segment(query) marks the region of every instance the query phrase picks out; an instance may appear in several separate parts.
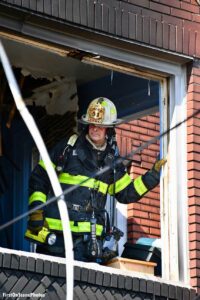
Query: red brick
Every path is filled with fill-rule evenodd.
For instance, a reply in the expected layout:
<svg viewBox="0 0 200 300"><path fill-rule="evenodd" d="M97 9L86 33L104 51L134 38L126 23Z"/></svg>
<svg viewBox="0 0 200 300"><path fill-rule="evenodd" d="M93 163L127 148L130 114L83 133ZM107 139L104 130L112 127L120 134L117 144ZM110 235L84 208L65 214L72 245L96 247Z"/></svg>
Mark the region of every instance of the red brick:
<svg viewBox="0 0 200 300"><path fill-rule="evenodd" d="M196 167L196 162L192 161L191 161L187 163L187 170L193 170L197 169L198 170ZM189 179L191 180L190 177Z"/></svg>
<svg viewBox="0 0 200 300"><path fill-rule="evenodd" d="M194 196L200 197L200 190L197 188L189 188L188 191L188 195L189 197Z"/></svg>
<svg viewBox="0 0 200 300"><path fill-rule="evenodd" d="M187 136L187 143L190 144L191 143L200 144L200 135L191 134Z"/></svg>
<svg viewBox="0 0 200 300"><path fill-rule="evenodd" d="M148 226L152 228L160 228L160 222L152 221L154 220L145 219L141 219L141 220L140 224L143 225Z"/></svg>
<svg viewBox="0 0 200 300"><path fill-rule="evenodd" d="M152 150L159 151L159 145L157 144L152 144L148 146L148 149Z"/></svg>
<svg viewBox="0 0 200 300"><path fill-rule="evenodd" d="M199 250L200 248L200 242L195 240L196 241L192 241L189 243L189 247L190 251L193 250Z"/></svg>
<svg viewBox="0 0 200 300"><path fill-rule="evenodd" d="M192 75L196 75L200 76L200 68L194 68L196 67L192 68Z"/></svg>
<svg viewBox="0 0 200 300"><path fill-rule="evenodd" d="M140 201L141 204L148 205L149 207L150 201L148 198L144 197L140 200Z"/></svg>
<svg viewBox="0 0 200 300"><path fill-rule="evenodd" d="M139 133L137 133L129 131L123 131L123 137L126 137L134 139L140 140L140 136Z"/></svg>
<svg viewBox="0 0 200 300"><path fill-rule="evenodd" d="M187 134L190 135L190 134L195 135L193 134L197 135L200 135L200 127L196 126L188 126L187 129ZM199 150L200 152L200 148L199 146Z"/></svg>
<svg viewBox="0 0 200 300"><path fill-rule="evenodd" d="M194 152L192 151L199 153L200 153L200 148L198 144L190 143L191 144L187 144L187 152Z"/></svg>
<svg viewBox="0 0 200 300"><path fill-rule="evenodd" d="M160 236L160 229L158 228L150 228L150 234L158 236Z"/></svg>
<svg viewBox="0 0 200 300"><path fill-rule="evenodd" d="M142 162L149 162L153 164L154 164L156 159L154 158L156 157L151 157L147 155L142 154L141 157Z"/></svg>
<svg viewBox="0 0 200 300"><path fill-rule="evenodd" d="M197 170L191 170L189 171L188 172L188 179L194 179L192 178L199 179L200 179L200 172Z"/></svg>
<svg viewBox="0 0 200 300"><path fill-rule="evenodd" d="M159 116L153 115L148 115L146 119L147 119L148 125L150 123L159 124ZM149 129L149 126L148 127Z"/></svg>
<svg viewBox="0 0 200 300"><path fill-rule="evenodd" d="M191 206L195 205L199 205L200 201L200 197L198 197L194 196L196 197L192 196L188 198L188 205Z"/></svg>
<svg viewBox="0 0 200 300"><path fill-rule="evenodd" d="M155 201L160 200L160 194L158 192L154 191L156 192L153 191L157 189L156 188L152 191L148 192L145 196L145 198L147 198L151 200L157 200ZM142 201L141 199L140 202ZM157 205L156 206L157 208Z"/></svg>
<svg viewBox="0 0 200 300"><path fill-rule="evenodd" d="M200 261L200 251L198 250L196 251L190 251L189 253L190 259L199 259Z"/></svg>
<svg viewBox="0 0 200 300"><path fill-rule="evenodd" d="M189 224L191 224L195 223L200 224L200 214L196 215L198 214L192 214L194 215L190 215L189 218Z"/></svg>
<svg viewBox="0 0 200 300"><path fill-rule="evenodd" d="M121 124L117 127L120 128L122 130L126 130L130 131L131 127L130 123L124 123L122 124Z"/></svg>
<svg viewBox="0 0 200 300"><path fill-rule="evenodd" d="M200 224L189 224L189 232L192 233L196 233L194 232L199 233L200 231Z"/></svg>
<svg viewBox="0 0 200 300"><path fill-rule="evenodd" d="M190 126L200 126L200 119L196 118L191 118L187 121L187 125Z"/></svg>
<svg viewBox="0 0 200 300"><path fill-rule="evenodd" d="M188 91L188 93L192 92L196 93L200 93L200 86L196 83L192 84L191 83L188 87L187 93Z"/></svg>
<svg viewBox="0 0 200 300"><path fill-rule="evenodd" d="M190 276L191 278L194 277L200 276L200 270L195 268L196 269L191 269L190 272Z"/></svg>
<svg viewBox="0 0 200 300"><path fill-rule="evenodd" d="M199 162L200 160L200 154L195 152L191 152L187 154L187 160L190 161L195 161ZM199 142L200 144L200 136L191 136L194 140L194 142L198 144Z"/></svg>
<svg viewBox="0 0 200 300"><path fill-rule="evenodd" d="M200 287L200 278L196 277L198 278L191 278L191 282L190 280L191 285L193 288L198 287ZM194 297L193 300L195 300ZM199 291L198 292L199 294Z"/></svg>
<svg viewBox="0 0 200 300"><path fill-rule="evenodd" d="M136 203L133 203L133 208L137 210L141 210L141 206L140 202Z"/></svg>
<svg viewBox="0 0 200 300"><path fill-rule="evenodd" d="M148 135L151 137L155 137L159 135L161 133L157 130L150 130L149 128L148 133Z"/></svg>
<svg viewBox="0 0 200 300"><path fill-rule="evenodd" d="M188 212L190 215L195 215L197 211L197 209L196 205L193 204L195 203L191 204L194 200L188 204L191 206L189 207ZM189 197L190 200L192 198L193 199L197 197ZM191 224L193 224L192 222Z"/></svg>
<svg viewBox="0 0 200 300"><path fill-rule="evenodd" d="M194 241L198 241L199 243L200 239L200 233L198 232L191 232L189 235L189 240L190 242Z"/></svg>
<svg viewBox="0 0 200 300"><path fill-rule="evenodd" d="M141 145L141 141L139 140L132 140L132 146L135 147L139 147Z"/></svg>
<svg viewBox="0 0 200 300"><path fill-rule="evenodd" d="M151 213L150 211L149 216L149 217L151 220L155 220L160 221L160 214Z"/></svg>
<svg viewBox="0 0 200 300"><path fill-rule="evenodd" d="M185 19L190 20L192 19L192 15L191 12L180 10L182 9L172 8L171 9L171 15L185 20Z"/></svg>
<svg viewBox="0 0 200 300"><path fill-rule="evenodd" d="M151 129L155 130L156 126L155 122L154 124L155 120L154 122L150 122L143 120L138 120L138 126L144 128Z"/></svg>
<svg viewBox="0 0 200 300"><path fill-rule="evenodd" d="M190 261L190 266L191 270L193 268L200 268L200 260L193 259L191 260Z"/></svg>
<svg viewBox="0 0 200 300"><path fill-rule="evenodd" d="M132 125L131 126L131 131L138 133L147 134L148 134L148 129L140 126Z"/></svg>
<svg viewBox="0 0 200 300"><path fill-rule="evenodd" d="M200 75L191 75L189 79L189 84L196 84L194 83L198 84L200 81Z"/></svg>
<svg viewBox="0 0 200 300"><path fill-rule="evenodd" d="M148 7L149 7L149 2L151 1L147 0L128 0L129 3L134 4L139 6Z"/></svg>
<svg viewBox="0 0 200 300"><path fill-rule="evenodd" d="M187 118L188 118L187 122L189 122L190 119L196 119L194 118L199 119L200 117L200 111L195 109L188 109L187 112Z"/></svg>
<svg viewBox="0 0 200 300"><path fill-rule="evenodd" d="M181 2L181 9L186 10L186 11L199 14L199 7L198 6L187 3Z"/></svg>
<svg viewBox="0 0 200 300"><path fill-rule="evenodd" d="M142 167L147 170L151 169L153 165L152 163L142 162Z"/></svg>
<svg viewBox="0 0 200 300"><path fill-rule="evenodd" d="M176 7L176 8L180 8L180 1L178 0L168 0L167 2L167 6ZM159 2L162 4L166 5L166 0L160 0Z"/></svg>
<svg viewBox="0 0 200 300"><path fill-rule="evenodd" d="M141 152L146 155L148 155L155 158L158 156L159 152L151 150L146 148L147 149L145 149Z"/></svg>
<svg viewBox="0 0 200 300"><path fill-rule="evenodd" d="M200 109L200 102L199 101L191 100L193 101L188 101L187 104L187 109L190 110L195 110L195 111Z"/></svg>
<svg viewBox="0 0 200 300"><path fill-rule="evenodd" d="M160 199L154 199L150 199L150 203L149 201L150 206L160 207ZM160 194L159 197L160 198Z"/></svg>
<svg viewBox="0 0 200 300"><path fill-rule="evenodd" d="M130 216L127 217L133 217L133 212L134 214L134 215L140 218L148 218L149 216L148 212L144 211L138 210L134 207L131 208L133 209L128 210L128 213L130 213ZM128 207L129 207L134 204L129 204Z"/></svg>
<svg viewBox="0 0 200 300"><path fill-rule="evenodd" d="M200 93L198 93L188 92L187 95L187 102L192 101L200 101Z"/></svg>
<svg viewBox="0 0 200 300"><path fill-rule="evenodd" d="M129 218L128 221L128 225L136 224L140 224L142 219L139 217L131 217L133 218Z"/></svg>
<svg viewBox="0 0 200 300"><path fill-rule="evenodd" d="M148 226L142 226L137 224L133 224L129 226L129 232L133 231L134 232L139 232L147 234L151 233L150 232L150 230Z"/></svg>
<svg viewBox="0 0 200 300"><path fill-rule="evenodd" d="M196 188L200 188L200 180L196 180L192 179L194 180L189 180L188 183L188 188L192 188L192 187Z"/></svg>
<svg viewBox="0 0 200 300"><path fill-rule="evenodd" d="M192 14L192 21L195 22L200 23L200 15L198 14Z"/></svg>
<svg viewBox="0 0 200 300"><path fill-rule="evenodd" d="M156 3L155 3L151 1L150 4L150 9L154 10L152 11L157 11L162 13L163 14L170 14L170 7L168 7L168 6Z"/></svg>
<svg viewBox="0 0 200 300"><path fill-rule="evenodd" d="M143 211L147 211L151 213L159 214L160 212L159 208L155 207L151 207L144 205L142 205L141 208Z"/></svg>

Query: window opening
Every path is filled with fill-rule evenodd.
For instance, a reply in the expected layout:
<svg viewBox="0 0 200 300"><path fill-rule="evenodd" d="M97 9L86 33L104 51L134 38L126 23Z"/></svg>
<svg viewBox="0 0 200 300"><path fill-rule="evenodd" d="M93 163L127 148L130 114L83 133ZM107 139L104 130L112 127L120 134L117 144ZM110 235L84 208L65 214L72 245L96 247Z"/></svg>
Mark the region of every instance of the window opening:
<svg viewBox="0 0 200 300"><path fill-rule="evenodd" d="M78 60L70 57L65 59L61 56L56 55L43 49L32 47L31 53L37 57L41 57L39 54L47 55L48 57L47 61L57 61L56 68L51 68L56 66L54 63L45 68L43 64L39 70L32 67L31 72L31 76L38 82L41 77L46 79L49 81L47 85L55 81L61 81L66 77L66 72L71 75L75 75L75 80L77 87L77 95L79 96L79 113L81 113L81 109L84 109L85 101L83 87L83 85L89 85L90 81L94 80L99 81L106 78L110 80L110 86L113 86L117 77L122 76L132 77L132 79L141 81L145 80L145 94L147 98L152 96L153 92L153 84L156 83L160 94L157 100L160 99L160 106L162 106L165 93L163 89L167 90L167 84L164 78L159 72L146 70L140 67L128 65L127 63L121 63L115 64L114 60L97 57L89 57L83 53ZM130 136L130 128L134 128L135 130L139 122L144 130L142 124L150 122L148 118L150 115L150 119L155 121L155 128L151 130L154 131L159 130L159 121L160 115L162 119L166 118L166 105L164 114L159 115L159 107L158 103L152 107L145 107L142 113L142 105L146 102L138 103L139 110L133 110L130 115L126 114L126 108L123 95L122 95L121 100L116 95L116 105L120 107L120 104L123 112L122 117L126 118L127 123L118 128L118 140L122 147L122 153L126 153L132 147L138 147L140 142L133 144L129 141L127 142L127 135ZM24 74L29 71L31 60L20 60L18 56L18 51L15 51L16 56L13 55L12 48L13 41L9 40L7 46L13 61L13 65L21 69ZM138 154L130 169L130 173L140 172L138 164L142 164L144 168L150 167L154 160L150 159L142 163L142 161L146 154ZM76 68L66 68L65 63L68 61L72 62L72 59ZM30 102L31 96L26 99L28 104L34 107L37 103L35 97L35 101ZM17 45L15 44L20 50L27 51L28 47L23 44ZM139 205L138 212L141 207L140 203L131 204L128 210L129 215L131 210L133 210L134 205ZM137 237L133 235L129 233L129 241L136 241ZM149 149L154 152L159 152L159 146L157 142L156 148ZM145 136L145 132L141 133L136 131L133 136L141 135ZM147 205L147 201L149 204L151 200L146 200L142 205ZM155 230L154 235L159 237L159 232ZM136 99L142 99L141 95L137 95ZM31 93L37 92L37 88L34 88ZM49 94L50 99L53 93L52 90ZM132 223L129 222L128 226L132 228ZM21 55L21 57L32 57L28 55L25 56ZM51 70L56 69L57 74ZM148 132L150 132L151 128L147 128ZM157 215L158 210L153 211ZM124 146L126 139L127 147ZM81 71L83 71L82 76L80 78ZM122 131L126 135L122 136ZM159 220L153 220L158 222L155 224L159 223ZM81 63L82 65L81 69L79 68ZM130 100L127 96L127 102ZM48 72L44 74L44 70ZM57 121L58 127L59 125L59 121ZM62 66L61 69L57 66ZM70 99L66 100L70 102ZM134 217L138 219L138 216ZM88 64L83 64L84 62Z"/></svg>

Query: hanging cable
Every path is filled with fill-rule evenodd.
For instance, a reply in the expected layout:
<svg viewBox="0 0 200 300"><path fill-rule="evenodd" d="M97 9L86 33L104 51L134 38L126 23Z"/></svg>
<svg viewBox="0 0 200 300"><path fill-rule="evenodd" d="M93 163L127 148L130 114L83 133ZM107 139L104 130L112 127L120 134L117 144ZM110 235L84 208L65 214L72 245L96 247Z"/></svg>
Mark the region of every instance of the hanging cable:
<svg viewBox="0 0 200 300"><path fill-rule="evenodd" d="M66 204L64 200L63 192L62 190L55 171L50 160L49 156L41 136L36 124L32 116L29 112L24 102L19 88L12 70L10 63L8 59L5 51L0 40L0 57L7 79L10 89L17 107L23 119L31 134L40 153L46 167L46 170L50 180L57 201L62 223L63 228L64 242L65 246L66 268L66 288L67 286L66 299L69 300L73 300L73 284L74 280L73 269L73 246L72 237L70 229L68 213Z"/></svg>
<svg viewBox="0 0 200 300"><path fill-rule="evenodd" d="M200 110L198 110L190 116L183 120L178 123L171 128L167 129L167 130L144 143L136 149L130 152L127 156L121 157L116 160L116 165L120 164L123 162L131 163L129 162L132 160L131 157L140 152L156 141L163 137L170 132L174 130L192 118L200 114ZM55 196L48 199L47 203L43 203L28 211L16 217L4 224L0 226L0 231L4 229L22 219L26 217L30 214L39 209L41 209L49 205L55 201L56 201L58 197L56 196ZM110 166L106 166L97 172L93 173L90 178L84 180L79 184L71 186L63 191L63 196L67 195L78 188L92 178L96 178L96 177L101 175L108 171L111 167Z"/></svg>

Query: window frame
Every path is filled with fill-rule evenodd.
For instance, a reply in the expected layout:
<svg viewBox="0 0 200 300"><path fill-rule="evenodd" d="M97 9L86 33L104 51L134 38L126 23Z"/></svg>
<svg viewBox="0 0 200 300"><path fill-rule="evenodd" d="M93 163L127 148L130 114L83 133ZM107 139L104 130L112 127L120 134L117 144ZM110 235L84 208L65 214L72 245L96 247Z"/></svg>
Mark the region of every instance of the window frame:
<svg viewBox="0 0 200 300"><path fill-rule="evenodd" d="M162 250L163 279L181 281L188 284L189 280L188 234L187 217L188 219L187 194L187 157L186 124L184 123L176 130L170 131L169 134L162 139L161 150L168 157L168 162L161 176L161 212ZM131 68L123 71L130 74L160 81L161 86L160 95L160 111L163 122L163 130L167 129L168 123L170 127L185 119L186 115L186 66L180 64L142 55L123 49L114 47L110 44L99 44L93 40L86 39L71 35L65 35L65 39L62 39L62 46L68 47L80 50L93 55L93 59L89 63L95 63L102 67L103 58L108 58L112 63L108 66L111 69L117 70L116 61L118 61L122 73L124 64L129 65ZM60 54L60 49L61 39L60 34L41 27L37 28L30 25L26 27L26 35L36 38L41 38L48 34L48 42L52 42L54 45L53 51L57 52L56 47L58 45L58 54ZM35 46L35 42L28 39L29 43ZM37 46L38 47L42 46L41 39ZM178 149L182 149L181 156ZM65 51L62 48L62 56ZM13 39L18 37L13 35Z"/></svg>

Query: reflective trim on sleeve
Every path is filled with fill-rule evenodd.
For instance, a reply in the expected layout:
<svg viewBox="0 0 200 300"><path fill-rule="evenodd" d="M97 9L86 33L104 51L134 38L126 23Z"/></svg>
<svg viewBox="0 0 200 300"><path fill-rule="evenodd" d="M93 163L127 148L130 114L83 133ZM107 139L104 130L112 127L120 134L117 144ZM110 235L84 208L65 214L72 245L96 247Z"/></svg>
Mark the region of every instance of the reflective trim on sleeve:
<svg viewBox="0 0 200 300"><path fill-rule="evenodd" d="M140 176L136 178L133 183L134 185L134 187L137 193L141 196L147 192L148 190L146 186L145 185L142 180L142 176Z"/></svg>
<svg viewBox="0 0 200 300"><path fill-rule="evenodd" d="M121 192L124 189L129 185L132 181L131 177L126 173L125 175L115 182L115 184L111 184L109 187L108 192L111 196L112 194L113 196L114 192L117 193ZM115 187L115 192L114 189L114 185Z"/></svg>
<svg viewBox="0 0 200 300"><path fill-rule="evenodd" d="M38 164L45 170L46 170L46 167L43 160L40 160ZM52 164L52 165L55 170L56 166L53 162Z"/></svg>
<svg viewBox="0 0 200 300"><path fill-rule="evenodd" d="M101 181L97 180L93 178L90 178L86 176L80 175L71 175L68 173L62 173L59 175L59 179L60 183L74 185L78 185L90 188L92 188L96 189L103 194L107 194L108 184Z"/></svg>
<svg viewBox="0 0 200 300"><path fill-rule="evenodd" d="M77 233L87 233L91 232L91 229L90 222L78 222L70 221L70 228L72 232ZM45 219L48 225L48 227L50 230L54 230L61 231L63 230L62 223L60 219L47 218ZM101 236L103 231L103 226L98 224L96 224L96 234L97 236Z"/></svg>
<svg viewBox="0 0 200 300"><path fill-rule="evenodd" d="M44 203L46 202L47 197L44 193L40 192L35 192L31 194L29 198L29 205L35 201L40 201Z"/></svg>

